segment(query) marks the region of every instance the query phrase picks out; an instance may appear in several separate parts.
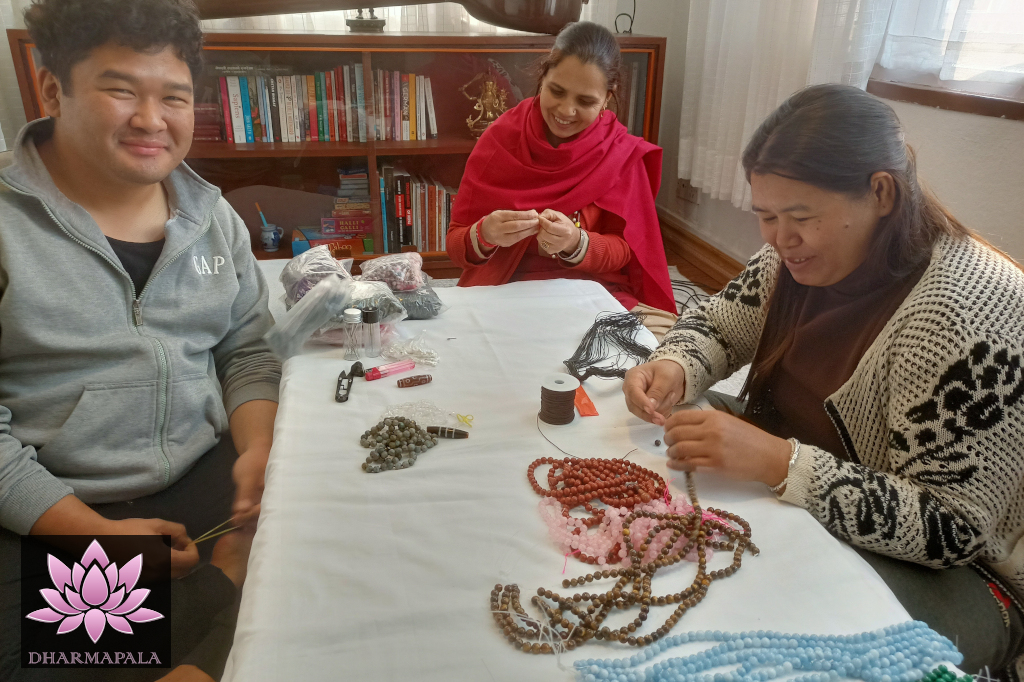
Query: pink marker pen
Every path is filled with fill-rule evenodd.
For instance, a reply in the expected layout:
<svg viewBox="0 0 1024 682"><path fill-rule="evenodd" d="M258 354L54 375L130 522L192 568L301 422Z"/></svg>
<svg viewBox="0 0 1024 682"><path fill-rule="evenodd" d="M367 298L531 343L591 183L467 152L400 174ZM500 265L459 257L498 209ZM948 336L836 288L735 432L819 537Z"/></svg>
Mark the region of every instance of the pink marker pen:
<svg viewBox="0 0 1024 682"><path fill-rule="evenodd" d="M415 361L411 360L405 360L372 368L365 371L365 377L367 381L376 380L393 374L410 370L415 367Z"/></svg>

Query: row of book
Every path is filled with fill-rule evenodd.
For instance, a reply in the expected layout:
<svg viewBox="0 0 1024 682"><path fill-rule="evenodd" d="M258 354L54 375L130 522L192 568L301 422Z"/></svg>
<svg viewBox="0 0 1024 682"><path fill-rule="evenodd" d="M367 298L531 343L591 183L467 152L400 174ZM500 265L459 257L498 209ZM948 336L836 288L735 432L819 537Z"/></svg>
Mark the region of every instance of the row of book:
<svg viewBox="0 0 1024 682"><path fill-rule="evenodd" d="M365 84L362 64L345 64L330 70L301 75L281 72L291 70L287 67L215 67L218 77L219 112L213 113L215 104L196 104L197 127L194 140L220 140L230 142L315 142L320 141L365 142L370 138L378 140L423 140L437 137L437 125L430 79L420 75L374 70L372 83ZM221 116L218 122L210 114Z"/></svg>
<svg viewBox="0 0 1024 682"><path fill-rule="evenodd" d="M447 230L451 219L451 205L458 191L435 180L410 173L399 167L384 163L379 169L385 253L399 253L403 246L413 246L419 252L445 251Z"/></svg>
<svg viewBox="0 0 1024 682"><path fill-rule="evenodd" d="M438 138L438 129L430 77L377 69L373 71L374 121L375 140L410 141Z"/></svg>

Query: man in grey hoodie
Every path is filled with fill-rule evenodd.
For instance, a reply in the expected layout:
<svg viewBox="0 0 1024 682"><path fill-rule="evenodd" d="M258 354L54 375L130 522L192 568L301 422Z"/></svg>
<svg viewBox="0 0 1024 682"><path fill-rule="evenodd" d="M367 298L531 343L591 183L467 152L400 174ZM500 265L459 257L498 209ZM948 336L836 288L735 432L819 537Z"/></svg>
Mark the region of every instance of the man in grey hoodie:
<svg viewBox="0 0 1024 682"><path fill-rule="evenodd" d="M0 556L0 629L19 626L9 616L19 562L12 559L19 535L170 535L172 575L195 577L201 551L189 540L231 515L235 524L251 528L257 516L276 412L280 365L261 339L271 324L266 283L256 265L245 225L216 189L182 163L193 137L193 81L201 72L202 36L192 0L39 0L26 11L26 23L43 60L38 85L46 118L28 123L15 141L15 165L0 173ZM246 548L236 532L214 547L213 563L235 584L242 582ZM223 654L208 657L174 669L172 679L211 679L223 670ZM0 640L0 679L32 679L29 673L55 672L19 669L17 641ZM230 645L230 632L219 635L222 648Z"/></svg>

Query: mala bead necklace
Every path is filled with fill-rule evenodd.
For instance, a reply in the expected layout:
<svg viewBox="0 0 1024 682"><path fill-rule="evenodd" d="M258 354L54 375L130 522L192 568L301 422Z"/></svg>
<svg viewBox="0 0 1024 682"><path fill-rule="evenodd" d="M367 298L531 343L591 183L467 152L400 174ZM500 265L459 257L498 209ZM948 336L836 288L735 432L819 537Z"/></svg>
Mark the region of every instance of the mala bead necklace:
<svg viewBox="0 0 1024 682"><path fill-rule="evenodd" d="M401 417L383 419L361 435L360 446L373 450L362 465L362 469L368 473L378 473L387 470L408 468L415 464L417 457L428 449L432 448L438 444L437 436L429 434L412 420Z"/></svg>
<svg viewBox="0 0 1024 682"><path fill-rule="evenodd" d="M919 621L909 621L883 629L852 635L814 635L786 634L763 630L738 633L715 631L699 631L672 636L627 659L583 660L574 663L578 682L643 680L647 682L708 682L725 679L735 682L757 682L801 672L810 673L790 678L792 682L820 682L842 678L860 679L869 682L958 682L957 676L942 665L933 670L931 666L944 661L959 665L963 658L951 641ZM687 656L668 659L642 670L634 670L638 666L677 645L697 642L715 643L710 649ZM727 666L727 673L712 674L708 671ZM959 682L970 682L972 677L966 676Z"/></svg>
<svg viewBox="0 0 1024 682"><path fill-rule="evenodd" d="M584 562L593 563L593 557L597 557L596 564L602 567L618 563L629 556L623 546L623 521L631 512L640 511L681 515L692 513L693 508L681 495L667 503L662 499L636 505L633 509L610 507L605 510L599 525L588 530L585 526L585 519L574 516L564 516L561 504L552 498L543 498L539 504L539 511L548 528L549 536L566 556L583 557ZM643 558L644 562L654 561L670 539L671 531L664 529L653 540ZM652 518L637 517L630 528L632 534L646 534L658 521ZM684 536L677 539L673 549L681 549L688 539ZM696 562L698 557L694 549L684 558L688 561ZM703 513L705 519L718 518L705 509ZM717 541L722 537L716 531L710 539ZM708 561L712 559L712 551L709 547L706 551Z"/></svg>
<svg viewBox="0 0 1024 682"><path fill-rule="evenodd" d="M592 639L615 641L633 646L645 646L664 638L685 613L703 600L712 582L729 576L739 569L743 552L748 549L755 556L760 552L751 541L749 525L737 515L718 509L708 509L718 518L705 518L698 502L691 474L686 472L687 489L693 509L688 515L635 511L625 517L623 535L629 561L629 567L602 570L576 578L563 580L562 586L566 588L605 579L617 580L611 589L603 593L578 593L568 597L540 587L531 602L542 611L547 623L534 620L521 608L518 585L495 585L490 597L491 611L498 626L512 645L527 653L559 653L564 649L571 650ZM695 548L698 558L696 575L692 584L681 592L653 597L651 583L656 570L676 564ZM652 605L660 605L680 604L662 625L649 634L635 635L647 619ZM638 604L640 608L637 617L625 626L614 630L601 625L613 609L626 610ZM733 551L733 563L724 569L707 572L707 552L709 548ZM644 563L642 559L656 536L666 529L672 532L656 560ZM636 518L653 518L658 522L644 535L638 534L638 541L633 540L630 528ZM718 542L710 538L717 530L727 539ZM677 540L685 536L687 542L676 551Z"/></svg>
<svg viewBox="0 0 1024 682"><path fill-rule="evenodd" d="M563 516L568 520L572 509L582 506L591 516L578 519L578 534L585 534L586 530L602 523L606 510L591 504L597 500L609 507L623 507L630 509L659 498L672 499L667 493L667 484L658 474L623 459L540 458L531 463L527 472L528 481L538 495L556 500L561 504ZM618 563L620 547L617 543L606 555L599 557L582 553L576 555L582 562L593 564ZM547 475L548 488L541 487L536 478L536 468L546 464L552 465Z"/></svg>

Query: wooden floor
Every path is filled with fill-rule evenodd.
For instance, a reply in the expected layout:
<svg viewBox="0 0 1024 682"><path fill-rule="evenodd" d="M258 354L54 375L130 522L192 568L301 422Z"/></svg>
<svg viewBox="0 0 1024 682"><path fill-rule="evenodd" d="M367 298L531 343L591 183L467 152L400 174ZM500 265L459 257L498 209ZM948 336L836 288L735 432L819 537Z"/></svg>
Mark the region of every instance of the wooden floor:
<svg viewBox="0 0 1024 682"><path fill-rule="evenodd" d="M676 266L680 274L697 284L706 292L710 294L716 293L722 289L727 282L720 282L716 276L703 270L698 264L688 260L686 255L678 252L666 244L666 254L668 266Z"/></svg>
<svg viewBox="0 0 1024 682"><path fill-rule="evenodd" d="M690 233L681 232L663 223L661 227L668 265L677 267L681 274L700 286L708 293L716 293L724 288L730 280L742 271L743 265Z"/></svg>

